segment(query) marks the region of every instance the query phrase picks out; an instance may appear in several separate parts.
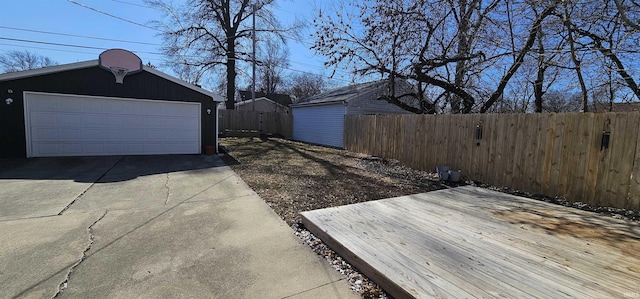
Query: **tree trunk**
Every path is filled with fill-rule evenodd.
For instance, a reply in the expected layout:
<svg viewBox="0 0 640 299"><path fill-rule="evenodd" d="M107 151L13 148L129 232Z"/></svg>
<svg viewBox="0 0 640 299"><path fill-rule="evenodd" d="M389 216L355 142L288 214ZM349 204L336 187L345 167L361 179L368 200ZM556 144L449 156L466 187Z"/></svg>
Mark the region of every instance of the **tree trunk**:
<svg viewBox="0 0 640 299"><path fill-rule="evenodd" d="M575 66L575 68L582 94L582 100L583 112L588 112L588 93L581 70L581 62L578 58L576 53L575 42L573 36L573 27L571 22L569 18L569 14L568 7L566 2L564 2L564 9L565 11L564 22L567 29L567 38L569 43L570 49L571 58Z"/></svg>
<svg viewBox="0 0 640 299"><path fill-rule="evenodd" d="M469 56L469 45L468 41L469 23L469 19L471 14L468 10L474 9L467 6L467 0L458 0L459 11L458 36L458 42L457 53L459 57ZM473 106L474 102L470 103L464 99L454 94L451 100L452 113L470 113ZM467 61L460 59L456 64L454 84L461 88L465 88L465 76L467 72Z"/></svg>
<svg viewBox="0 0 640 299"><path fill-rule="evenodd" d="M534 82L534 91L535 101L534 99L535 111L537 113L541 113L543 110L543 87L545 75L545 71L544 62L545 54L542 29L542 25L537 28L538 34L538 48L539 46L538 55L538 67L536 80Z"/></svg>
<svg viewBox="0 0 640 299"><path fill-rule="evenodd" d="M228 42L227 47L228 48L227 55L226 69L227 73L227 87L226 93L227 97L226 102L226 110L235 110L235 91L236 83L235 85L236 78L236 74L235 67L236 63L235 58L235 38L228 38Z"/></svg>

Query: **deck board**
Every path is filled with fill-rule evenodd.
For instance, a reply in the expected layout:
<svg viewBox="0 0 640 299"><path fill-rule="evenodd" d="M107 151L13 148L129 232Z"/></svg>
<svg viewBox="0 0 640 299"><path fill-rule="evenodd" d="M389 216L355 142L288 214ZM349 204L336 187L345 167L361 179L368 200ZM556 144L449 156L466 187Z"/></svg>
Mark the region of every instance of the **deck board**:
<svg viewBox="0 0 640 299"><path fill-rule="evenodd" d="M396 298L522 298L527 297L550 298L621 298L640 295L640 229L637 224L588 212L470 186L311 211L302 213L303 222L308 229Z"/></svg>

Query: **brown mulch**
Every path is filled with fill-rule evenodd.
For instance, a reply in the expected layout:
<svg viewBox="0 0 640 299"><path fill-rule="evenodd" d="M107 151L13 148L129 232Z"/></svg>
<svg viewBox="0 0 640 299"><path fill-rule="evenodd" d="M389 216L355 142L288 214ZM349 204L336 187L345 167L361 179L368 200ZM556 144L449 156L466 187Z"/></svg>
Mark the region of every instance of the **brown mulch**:
<svg viewBox="0 0 640 299"><path fill-rule="evenodd" d="M255 191L290 225L301 221L299 212L425 192L444 188L435 178L413 170L399 166L385 169L395 169L391 172L374 169L379 165L398 162L382 160L342 150L311 145L278 138L266 138L249 137L245 138L221 138L220 141L227 153L224 158L233 170Z"/></svg>

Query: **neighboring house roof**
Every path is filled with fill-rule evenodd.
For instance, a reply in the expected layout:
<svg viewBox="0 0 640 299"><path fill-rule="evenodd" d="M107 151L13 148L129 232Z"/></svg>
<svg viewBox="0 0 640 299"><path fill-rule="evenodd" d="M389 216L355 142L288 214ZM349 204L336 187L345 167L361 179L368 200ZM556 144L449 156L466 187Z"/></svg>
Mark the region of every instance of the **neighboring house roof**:
<svg viewBox="0 0 640 299"><path fill-rule="evenodd" d="M291 96L286 94L272 93L267 93L260 91L256 91L255 94L256 99L264 97L276 102L281 105L288 106L292 103ZM247 100L251 100L252 95L250 90L239 90L238 92L240 96L240 103Z"/></svg>
<svg viewBox="0 0 640 299"><path fill-rule="evenodd" d="M376 81L351 85L339 88L304 99L296 103L291 105L291 107L297 107L319 105L334 104L340 102L348 103L353 101L372 100L379 101L378 97L388 94L389 79L386 79ZM395 94L399 96L406 93L412 92L413 86L406 81L407 80L396 79ZM406 97L408 98L400 99L407 104L415 107L417 102L415 99Z"/></svg>
<svg viewBox="0 0 640 299"><path fill-rule="evenodd" d="M272 100L266 97L255 98L256 103L258 101L265 101L270 103L276 106L278 106L282 109L288 109L288 106L283 105ZM253 101L251 100L253 99L250 99L235 103L236 107L244 105L251 105Z"/></svg>
<svg viewBox="0 0 640 299"><path fill-rule="evenodd" d="M0 81L5 81L37 76L61 72L78 69L89 68L99 66L99 60L91 60L87 61L53 66L23 71L0 74ZM160 77L198 92L212 97L214 101L221 102L225 101L224 97L199 87L180 79L167 74L145 65L143 66L143 70Z"/></svg>
<svg viewBox="0 0 640 299"><path fill-rule="evenodd" d="M629 103L625 102L623 103L593 103L592 108L593 112L629 112L640 111L640 102L635 102Z"/></svg>

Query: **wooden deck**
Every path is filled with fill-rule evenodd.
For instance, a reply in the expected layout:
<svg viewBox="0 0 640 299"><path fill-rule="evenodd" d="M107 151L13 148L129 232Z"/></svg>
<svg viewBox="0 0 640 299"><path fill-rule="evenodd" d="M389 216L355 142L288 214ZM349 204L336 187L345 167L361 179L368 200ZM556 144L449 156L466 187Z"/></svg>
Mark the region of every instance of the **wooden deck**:
<svg viewBox="0 0 640 299"><path fill-rule="evenodd" d="M396 298L590 298L640 298L640 226L636 223L622 221L588 212L474 187L460 187L445 190L306 212L302 213L304 225L352 264Z"/></svg>

